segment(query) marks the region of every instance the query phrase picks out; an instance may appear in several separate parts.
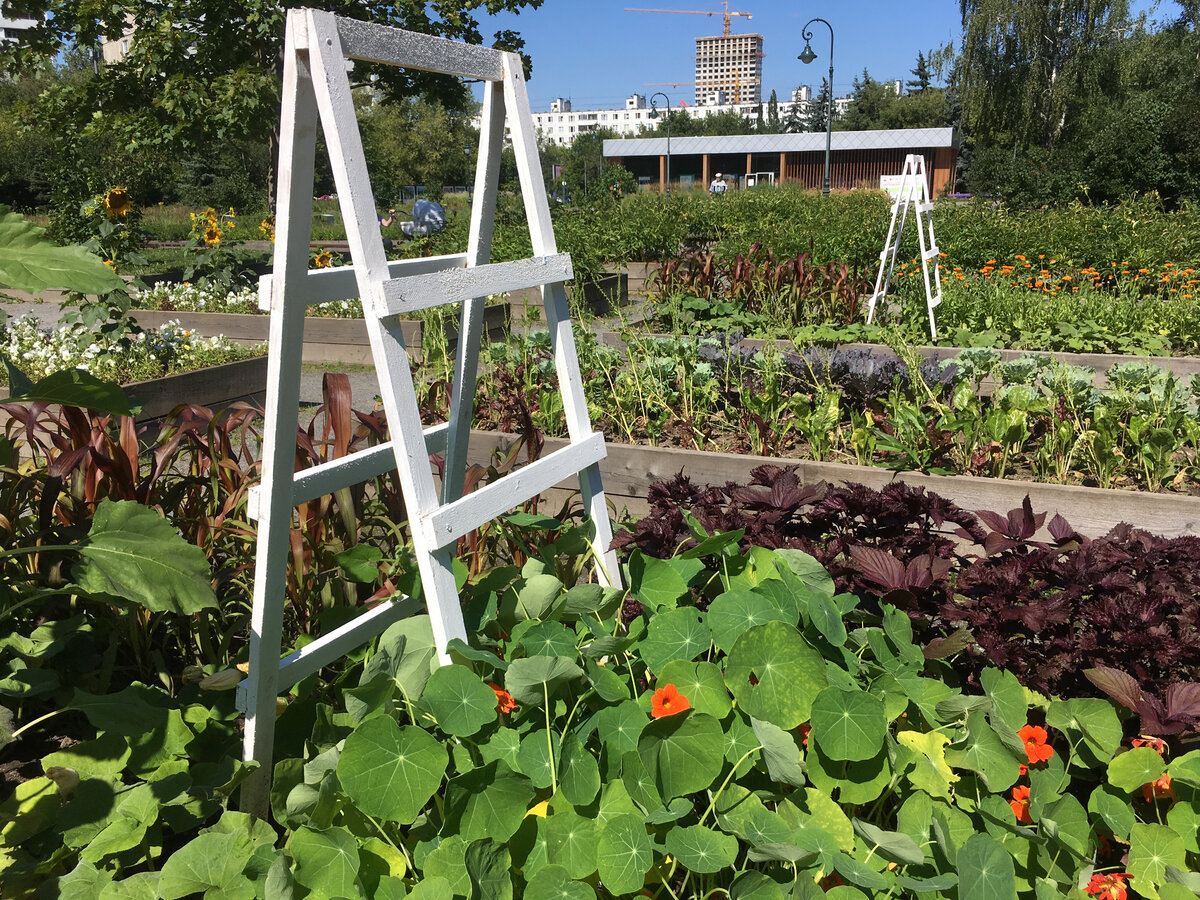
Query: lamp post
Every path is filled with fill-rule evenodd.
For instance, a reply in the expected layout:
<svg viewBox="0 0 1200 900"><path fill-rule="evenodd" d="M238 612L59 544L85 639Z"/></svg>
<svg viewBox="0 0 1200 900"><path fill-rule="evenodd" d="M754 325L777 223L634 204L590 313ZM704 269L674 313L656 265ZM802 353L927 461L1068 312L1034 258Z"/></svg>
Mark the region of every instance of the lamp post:
<svg viewBox="0 0 1200 900"><path fill-rule="evenodd" d="M833 61L834 34L832 27L829 22L822 18L815 17L806 22L802 29L802 36L806 42L804 50L799 54L798 59L806 64L813 62L817 57L810 44L813 35L808 27L815 22L821 22L829 29L830 35L829 95L827 110L827 136L826 145L823 194L827 196L830 192L830 158L832 123L833 107L834 102L833 93L833 76L834 72Z"/></svg>
<svg viewBox="0 0 1200 900"><path fill-rule="evenodd" d="M664 92L657 92L650 97L651 108L649 119L657 119L659 116L657 103L655 98L662 96L666 107L665 117L667 144L666 155L666 197L670 196L671 173L670 162L670 117L671 105L669 97Z"/></svg>

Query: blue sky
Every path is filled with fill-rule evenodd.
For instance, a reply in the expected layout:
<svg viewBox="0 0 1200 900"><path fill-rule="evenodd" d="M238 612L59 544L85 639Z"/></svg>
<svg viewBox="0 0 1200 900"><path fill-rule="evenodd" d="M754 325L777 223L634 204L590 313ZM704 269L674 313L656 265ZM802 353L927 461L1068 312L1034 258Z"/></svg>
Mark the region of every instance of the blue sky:
<svg viewBox="0 0 1200 900"><path fill-rule="evenodd" d="M487 44L497 29L508 28L521 32L535 68L528 86L533 110L544 111L555 96L571 98L575 109L620 107L628 95L664 90L674 105L693 98L693 87L645 87L646 82L683 82L693 80L694 37L721 34L722 17L623 11L625 7L720 10L722 5L714 0L546 0L540 9L481 18L481 31ZM876 80L908 79L918 52L960 40L959 0L809 0L731 0L729 9L750 12L753 18L732 18L732 32L764 34L763 98L774 88L784 100L799 83L817 87L828 70L829 31L818 23L814 25L812 46L819 58L807 66L796 58L804 46L800 28L814 15L828 20L834 29L835 92L840 95L850 92L853 79L866 68ZM1136 8L1148 7L1151 0L1137 0Z"/></svg>

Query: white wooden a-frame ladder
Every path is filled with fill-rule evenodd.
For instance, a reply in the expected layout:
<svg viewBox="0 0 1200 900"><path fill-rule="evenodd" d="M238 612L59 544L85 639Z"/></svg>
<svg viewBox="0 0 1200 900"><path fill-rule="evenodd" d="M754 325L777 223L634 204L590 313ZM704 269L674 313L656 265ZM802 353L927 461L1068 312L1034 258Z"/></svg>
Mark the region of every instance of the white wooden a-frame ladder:
<svg viewBox="0 0 1200 900"><path fill-rule="evenodd" d="M597 578L607 586L619 578L598 464L606 454L602 435L591 431L563 284L573 276L569 256L557 253L519 55L300 9L287 14L274 268L260 283L260 305L271 313L261 487L251 496L250 515L258 520L256 569L248 677L239 687L239 704L245 715L244 757L261 765L243 789L242 808L262 816L267 811L277 698L281 692L375 636L395 620L420 611L420 603L399 595L280 660L291 522L295 506L395 468L399 473L424 595L440 660L447 663L446 642L466 636L451 559L457 539L565 479L577 475L594 532ZM347 75L347 59L368 60L484 81L483 120L467 253L387 263ZM571 444L467 496L462 494L480 348L484 298L491 293L541 287ZM294 472L304 316L308 304L360 296L392 442L300 471ZM422 423L398 315L450 303L463 304L450 421L426 429ZM324 132L354 266L308 271L314 158L318 122ZM506 109L535 257L514 262L489 264ZM445 466L439 497L428 457L444 452Z"/></svg>
<svg viewBox="0 0 1200 900"><path fill-rule="evenodd" d="M877 304L886 297L892 278L909 208L915 209L920 247L920 255L931 335L932 340L937 339L934 309L942 300L939 253L934 236L932 220L933 201L930 195L924 157L920 154L908 154L906 158L898 191L892 203L889 228L884 248L880 255L880 267L873 294L869 300L867 322L872 324ZM932 287L929 265L933 262Z"/></svg>

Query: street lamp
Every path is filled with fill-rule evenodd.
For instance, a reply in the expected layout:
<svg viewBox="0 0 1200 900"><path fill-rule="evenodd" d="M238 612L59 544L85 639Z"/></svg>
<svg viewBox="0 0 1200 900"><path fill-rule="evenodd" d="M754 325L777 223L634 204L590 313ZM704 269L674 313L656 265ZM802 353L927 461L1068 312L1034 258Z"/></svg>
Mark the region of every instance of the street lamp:
<svg viewBox="0 0 1200 900"><path fill-rule="evenodd" d="M815 17L806 22L802 29L802 36L806 42L804 50L799 54L798 59L806 64L813 62L817 57L810 44L813 35L809 28L812 23L819 22L826 25L830 32L829 94L827 112L827 138L826 145L823 194L827 196L830 192L830 157L833 105L833 77L834 73L833 56L834 36L832 26L824 18Z"/></svg>
<svg viewBox="0 0 1200 900"><path fill-rule="evenodd" d="M648 117L653 120L659 118L658 107L655 98L660 96L663 97L666 107L665 118L667 142L666 157L666 197L670 196L671 173L670 162L670 117L671 103L669 97L662 92L657 92L650 97L651 110Z"/></svg>

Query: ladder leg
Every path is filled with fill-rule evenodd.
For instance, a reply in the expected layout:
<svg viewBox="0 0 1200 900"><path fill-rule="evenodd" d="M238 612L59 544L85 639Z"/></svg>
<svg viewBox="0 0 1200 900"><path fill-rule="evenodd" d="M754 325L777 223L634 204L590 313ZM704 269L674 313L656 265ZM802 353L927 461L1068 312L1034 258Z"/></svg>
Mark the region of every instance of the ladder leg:
<svg viewBox="0 0 1200 900"><path fill-rule="evenodd" d="M262 460L262 488L256 547L256 569L250 639L248 678L238 690L245 716L244 759L256 761L260 767L241 787L240 808L254 816L266 819L269 809L278 672L286 588L292 506L291 480L294 467L303 336L304 308L289 309L286 299L289 285L306 278L311 227L312 192L317 114L310 72L295 43L304 24L296 12L288 16L285 64L278 180L277 228L272 281L267 282L271 298L270 347Z"/></svg>
<svg viewBox="0 0 1200 900"><path fill-rule="evenodd" d="M461 316L453 390L449 419L450 424L441 489L442 503L450 503L462 495L476 388L485 299L481 297L464 302ZM491 83L485 87L480 153L476 176L468 251L469 265L484 265L490 260L505 115L502 83Z"/></svg>

